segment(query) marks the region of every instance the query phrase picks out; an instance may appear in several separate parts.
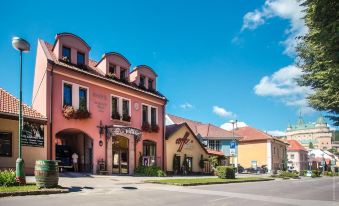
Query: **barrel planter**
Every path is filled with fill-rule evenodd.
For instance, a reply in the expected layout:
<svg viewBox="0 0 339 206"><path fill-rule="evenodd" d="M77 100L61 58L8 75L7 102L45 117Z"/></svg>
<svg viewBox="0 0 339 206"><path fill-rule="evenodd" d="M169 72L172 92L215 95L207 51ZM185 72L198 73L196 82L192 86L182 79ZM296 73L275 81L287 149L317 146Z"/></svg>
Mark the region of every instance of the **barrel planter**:
<svg viewBox="0 0 339 206"><path fill-rule="evenodd" d="M35 168L34 175L35 173L36 184L38 188L53 188L58 186L59 174L58 168L58 164L56 161L50 160L37 160L35 164Z"/></svg>

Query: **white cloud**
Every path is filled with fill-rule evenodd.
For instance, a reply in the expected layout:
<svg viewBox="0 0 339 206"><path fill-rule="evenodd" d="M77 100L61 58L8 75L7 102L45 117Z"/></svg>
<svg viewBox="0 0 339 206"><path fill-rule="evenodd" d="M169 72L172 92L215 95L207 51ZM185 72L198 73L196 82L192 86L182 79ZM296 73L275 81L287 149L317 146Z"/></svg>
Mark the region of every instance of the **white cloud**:
<svg viewBox="0 0 339 206"><path fill-rule="evenodd" d="M235 117L235 114L231 113L233 112L228 111L225 109L221 107L217 106L213 106L213 113L217 114L219 116L224 118L228 118Z"/></svg>
<svg viewBox="0 0 339 206"><path fill-rule="evenodd" d="M285 47L284 54L292 56L295 54L295 47L297 43L296 37L303 35L307 32L307 28L302 17L304 16L303 11L304 7L299 4L303 3L297 0L266 0L264 4L261 9L257 9L253 11L246 13L243 18L243 25L241 30L243 31L247 29L252 30L256 29L259 26L263 24L272 18L277 17L288 20L290 25L288 29L286 30L287 38L282 42Z"/></svg>
<svg viewBox="0 0 339 206"><path fill-rule="evenodd" d="M193 107L193 105L187 102L185 103L180 105L181 108L184 109L192 109Z"/></svg>
<svg viewBox="0 0 339 206"><path fill-rule="evenodd" d="M285 132L283 131L277 130L273 130L271 131L267 131L267 133L273 136L278 137L285 136Z"/></svg>
<svg viewBox="0 0 339 206"><path fill-rule="evenodd" d="M310 108L307 102L306 97L313 92L309 87L302 87L297 84L296 79L302 75L301 69L293 65L288 66L284 67L274 73L270 76L264 76L256 86L255 84L254 90L255 94L259 96L263 96L272 97L276 98L282 102L287 106L297 107L303 114L315 112L312 108Z"/></svg>
<svg viewBox="0 0 339 206"><path fill-rule="evenodd" d="M224 129L230 131L232 131L233 127L231 123L227 122L223 124L220 126L223 130ZM237 125L236 123L235 128L239 128L247 126L248 125L244 122L237 122Z"/></svg>

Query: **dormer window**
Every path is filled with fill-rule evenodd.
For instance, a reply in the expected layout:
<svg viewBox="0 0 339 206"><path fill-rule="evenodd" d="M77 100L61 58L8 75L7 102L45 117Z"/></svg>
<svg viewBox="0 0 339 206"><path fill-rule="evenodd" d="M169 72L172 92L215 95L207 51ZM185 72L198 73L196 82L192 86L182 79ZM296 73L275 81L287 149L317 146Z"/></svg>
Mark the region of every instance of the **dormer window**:
<svg viewBox="0 0 339 206"><path fill-rule="evenodd" d="M62 49L62 59L68 62L71 62L71 49L67 47L63 46Z"/></svg>
<svg viewBox="0 0 339 206"><path fill-rule="evenodd" d="M153 85L153 79L149 79L148 82L148 89L150 90L154 90Z"/></svg>
<svg viewBox="0 0 339 206"><path fill-rule="evenodd" d="M85 54L81 52L78 51L77 54L77 65L85 65Z"/></svg>
<svg viewBox="0 0 339 206"><path fill-rule="evenodd" d="M116 73L116 66L112 64L109 64L109 73L114 74Z"/></svg>
<svg viewBox="0 0 339 206"><path fill-rule="evenodd" d="M145 76L140 76L140 79L139 86L144 88L145 86Z"/></svg>
<svg viewBox="0 0 339 206"><path fill-rule="evenodd" d="M121 69L120 72L120 79L122 80L126 80L126 69Z"/></svg>

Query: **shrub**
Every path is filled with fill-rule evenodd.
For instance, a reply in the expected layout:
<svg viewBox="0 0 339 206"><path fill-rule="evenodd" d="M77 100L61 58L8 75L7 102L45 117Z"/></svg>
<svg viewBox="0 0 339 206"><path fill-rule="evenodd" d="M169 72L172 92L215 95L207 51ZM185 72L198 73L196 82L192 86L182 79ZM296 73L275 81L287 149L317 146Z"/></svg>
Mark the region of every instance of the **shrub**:
<svg viewBox="0 0 339 206"><path fill-rule="evenodd" d="M0 186L13 186L18 184L16 180L16 175L14 170L3 170L5 171L0 171Z"/></svg>
<svg viewBox="0 0 339 206"><path fill-rule="evenodd" d="M203 156L202 154L199 162L199 167L202 169L204 169L205 165L203 157Z"/></svg>
<svg viewBox="0 0 339 206"><path fill-rule="evenodd" d="M320 177L321 175L321 171L317 170L312 170L312 177Z"/></svg>
<svg viewBox="0 0 339 206"><path fill-rule="evenodd" d="M335 174L333 172L329 171L327 172L325 172L324 175L329 176L335 176Z"/></svg>
<svg viewBox="0 0 339 206"><path fill-rule="evenodd" d="M307 170L300 170L299 175L301 176L305 176L307 172Z"/></svg>
<svg viewBox="0 0 339 206"><path fill-rule="evenodd" d="M229 166L217 166L216 171L217 169L218 176L219 178L224 179L235 179L235 175L234 168Z"/></svg>
<svg viewBox="0 0 339 206"><path fill-rule="evenodd" d="M298 178L299 176L297 173L285 171L281 171L278 175L279 178Z"/></svg>
<svg viewBox="0 0 339 206"><path fill-rule="evenodd" d="M138 166L135 170L135 175L146 176L156 176L161 177L166 176L165 172L162 171L160 167L154 166Z"/></svg>

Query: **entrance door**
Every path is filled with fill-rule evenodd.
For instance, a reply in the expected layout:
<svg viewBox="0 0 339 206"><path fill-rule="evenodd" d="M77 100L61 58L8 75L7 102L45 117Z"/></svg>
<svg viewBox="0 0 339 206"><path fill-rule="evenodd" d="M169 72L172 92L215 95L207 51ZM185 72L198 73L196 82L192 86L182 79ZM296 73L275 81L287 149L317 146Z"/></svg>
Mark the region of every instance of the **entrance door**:
<svg viewBox="0 0 339 206"><path fill-rule="evenodd" d="M128 174L129 172L129 158L128 139L124 137L115 137L113 138L112 153L113 162L112 169L112 173L115 174Z"/></svg>

